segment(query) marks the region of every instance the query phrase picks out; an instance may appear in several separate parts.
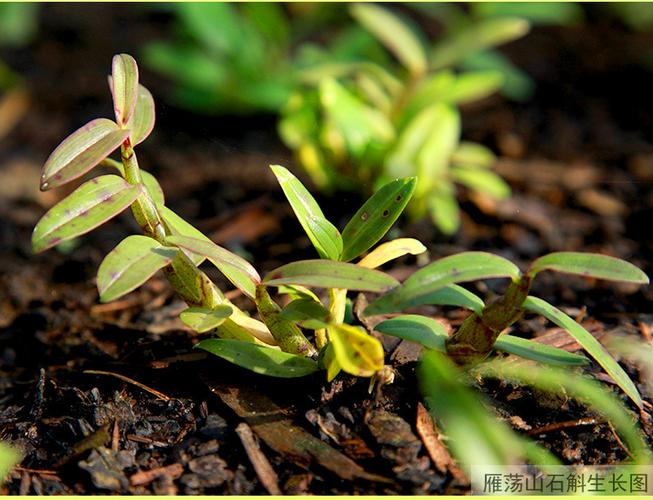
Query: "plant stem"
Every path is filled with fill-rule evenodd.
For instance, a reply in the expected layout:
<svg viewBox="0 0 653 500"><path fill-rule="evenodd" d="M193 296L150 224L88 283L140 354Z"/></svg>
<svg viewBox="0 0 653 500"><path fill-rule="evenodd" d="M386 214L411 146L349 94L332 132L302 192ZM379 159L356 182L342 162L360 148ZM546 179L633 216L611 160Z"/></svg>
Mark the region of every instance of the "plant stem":
<svg viewBox="0 0 653 500"><path fill-rule="evenodd" d="M464 365L478 362L487 357L500 334L507 328L520 319L523 313L522 305L528 294L532 279L524 275L520 280L513 281L503 296L484 308L481 315L474 313L465 320L460 327L445 343L448 355L458 364Z"/></svg>
<svg viewBox="0 0 653 500"><path fill-rule="evenodd" d="M284 320L278 316L282 309L271 298L265 286L259 285L256 289L256 305L262 320L266 325L282 350L289 353L310 357L316 357L317 351L304 335L299 327L290 321Z"/></svg>
<svg viewBox="0 0 653 500"><path fill-rule="evenodd" d="M153 201L148 192L144 190L143 194L140 195L132 206L132 212L136 220L139 225L147 235L155 239L160 243L165 244L166 231L159 213ZM128 137L121 146L121 157L124 168L126 181L130 184L134 185L142 183L140 172L136 155Z"/></svg>

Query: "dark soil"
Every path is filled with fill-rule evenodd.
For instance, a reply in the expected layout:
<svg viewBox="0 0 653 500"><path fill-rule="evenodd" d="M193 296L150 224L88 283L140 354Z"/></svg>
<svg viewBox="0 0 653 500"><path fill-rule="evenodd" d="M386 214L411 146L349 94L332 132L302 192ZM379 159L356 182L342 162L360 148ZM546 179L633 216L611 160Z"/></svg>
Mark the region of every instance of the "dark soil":
<svg viewBox="0 0 653 500"><path fill-rule="evenodd" d="M320 376L292 381L266 379L191 350L202 337L185 330L176 316L184 307L161 277L116 303L100 305L93 281L101 258L124 237L138 230L128 213L82 238L68 253L53 251L35 256L30 251L30 233L37 220L65 191L38 193L39 168L56 143L90 118L111 115L105 77L112 53L125 51L137 56L142 43L160 34L168 18L138 5L44 5L38 39L26 48L1 52L0 57L25 76L31 91L31 107L12 133L0 141L0 437L22 447L25 457L1 491L13 494L170 493L207 494L264 494L268 492L331 494L409 494L466 493L469 486L453 466L438 470L423 445L416 422L420 398L415 377L418 348L386 338L387 361L397 373L394 383L370 394L367 380L342 375L331 384ZM653 196L653 116L649 108L653 74L639 63L652 38L603 21L573 28L537 28L527 38L506 48L509 55L538 81L537 94L523 105L496 97L465 111L466 138L485 142L502 155L498 169L514 189L513 199L498 204L463 196L466 213L462 231L451 241L437 234L428 223L400 224L402 235L417 237L429 247L431 259L472 248L499 253L524 266L534 257L556 250L596 251L628 259L651 275ZM276 138L273 118L198 117L165 104L161 79L144 69L140 77L156 95L158 115L156 134L139 148L140 164L160 177L169 205L221 244L250 257L262 273L294 258L315 258L309 244L266 168L278 162L300 171ZM591 421L592 414L577 404L556 405L521 388L488 384L483 388L496 404L497 415L524 433L562 422L578 423L532 435L568 463L612 463L627 456L606 425ZM651 340L653 290L544 274L536 283L536 293L579 317L598 338L617 331ZM322 198L327 215L341 227L362 201L356 194ZM527 317L514 330L527 338L556 332L545 321ZM464 319L459 310L425 309L455 326ZM505 285L489 281L476 290L490 297ZM415 259L407 259L394 271L403 276L417 266ZM263 453L274 473L254 467ZM642 378L639 386L650 410L651 395ZM644 410L641 423L651 438L650 415ZM636 381L641 375L634 366L625 366Z"/></svg>

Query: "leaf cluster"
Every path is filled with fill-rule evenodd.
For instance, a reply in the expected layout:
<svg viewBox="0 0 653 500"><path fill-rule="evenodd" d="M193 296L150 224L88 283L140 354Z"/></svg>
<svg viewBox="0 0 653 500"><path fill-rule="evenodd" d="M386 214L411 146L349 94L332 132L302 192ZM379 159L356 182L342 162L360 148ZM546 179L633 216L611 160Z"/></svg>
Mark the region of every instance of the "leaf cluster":
<svg viewBox="0 0 653 500"><path fill-rule="evenodd" d="M83 235L129 208L144 234L127 236L101 261L96 284L102 301L114 300L134 290L160 270L188 306L179 317L190 330L214 336L198 343L197 347L257 373L282 378L306 376L323 369L330 381L341 371L364 377L374 377L384 369L384 350L378 334L390 335L422 344L427 351L421 370L422 387L434 411L455 438L460 456L466 456L464 426L451 420L458 411L464 412L462 422L473 424L472 435L494 435L494 443L486 442L485 458L500 457L503 462L516 455L540 463L550 455L522 438L515 438L506 426L496 425L475 406L477 400L457 379L474 373L555 390L555 384L562 384L570 394L601 410L619 430L639 457L647 453L636 432L628 431L623 407L577 370L591 361L586 357L505 333L525 313L538 313L568 332L637 406L642 407L641 396L630 378L598 341L577 322L552 305L528 293L539 272L552 271L600 279L645 284L649 278L633 264L604 255L569 252L552 253L535 260L525 272L503 257L483 252L464 252L437 260L418 270L401 283L378 268L399 257L424 253L427 249L416 239L401 238L380 243L419 189L416 177L399 178L386 183L362 205L340 231L328 218L304 185L286 168L276 165L271 168L294 213L320 258L287 263L260 276L256 268L242 257L217 245L166 206L164 194L154 176L140 169L134 148L149 136L154 127L155 111L152 96L139 82L136 60L125 54L114 56L109 84L113 97L115 120L96 118L66 138L45 162L40 189L52 189L78 179L100 165L116 171L86 181L46 213L33 230L32 244L35 251L42 251ZM450 337L433 318L412 314L394 314L424 304L462 307L472 312ZM389 315L375 326L376 334L346 315L349 291L375 293L376 297L358 316ZM211 264L251 302L256 315L235 306L198 266ZM459 284L493 278L507 278L511 281L504 295L488 303ZM502 351L536 363L524 369L491 357L492 351ZM119 149L119 162L109 157ZM452 362L465 367L462 373Z"/></svg>
<svg viewBox="0 0 653 500"><path fill-rule="evenodd" d="M528 31L528 23L522 19L505 17L469 24L466 29L451 33L436 43L429 45L424 34L406 17L393 10L373 4L356 4L349 8L354 19L383 45L399 64L381 64L369 59L362 59L346 64L338 64L328 61L309 67L300 74L302 84L288 101L279 123L279 132L286 145L291 148L316 185L322 189L357 188L361 185L382 184L395 177L417 176L421 180L409 209L413 218L428 215L443 232L450 234L458 229L460 220L456 186L461 185L474 192L497 199L508 197L511 192L507 184L490 169L496 160L493 153L481 144L462 141L459 106L488 97L503 86L503 73L494 69L455 71L450 68L472 54L519 37Z"/></svg>

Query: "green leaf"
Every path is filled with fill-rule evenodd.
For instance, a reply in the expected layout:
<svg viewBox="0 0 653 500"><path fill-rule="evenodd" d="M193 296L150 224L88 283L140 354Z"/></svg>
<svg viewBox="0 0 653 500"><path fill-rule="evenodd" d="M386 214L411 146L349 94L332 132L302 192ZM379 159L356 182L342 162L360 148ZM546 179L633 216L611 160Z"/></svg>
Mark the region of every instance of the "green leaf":
<svg viewBox="0 0 653 500"><path fill-rule="evenodd" d="M367 151L371 144L388 144L393 140L395 133L394 128L388 117L376 108L367 105L358 97L334 79L329 78L321 81L319 85L320 102L327 116L325 123L327 127L334 128L344 141L347 149L354 158L362 158Z"/></svg>
<svg viewBox="0 0 653 500"><path fill-rule="evenodd" d="M132 235L120 242L104 259L99 268L97 276L97 285L101 301L106 302L116 299L134 290L145 282L160 269L169 264L178 250L165 247L152 238L139 235Z"/></svg>
<svg viewBox="0 0 653 500"><path fill-rule="evenodd" d="M404 315L381 322L374 329L382 333L418 343L427 348L442 352L446 352L445 342L448 336L442 324L431 318L418 315ZM536 342L508 335L502 335L494 345L494 349L517 355L524 358L555 365L570 366L576 366L588 364L588 359L582 356Z"/></svg>
<svg viewBox="0 0 653 500"><path fill-rule="evenodd" d="M481 395L472 390L464 384L464 375L445 355L431 350L424 355L418 369L418 377L420 388L429 409L448 438L447 443L456 459L469 471L472 465L510 466L520 462L526 457L532 464L558 465L559 460L551 453L519 435L487 409L491 407Z"/></svg>
<svg viewBox="0 0 653 500"><path fill-rule="evenodd" d="M311 299L318 302L320 301L317 295L308 288L296 285L280 285L277 289L277 294L287 294L291 300L302 299Z"/></svg>
<svg viewBox="0 0 653 500"><path fill-rule="evenodd" d="M307 221L311 232L320 246L315 248L322 248L318 252L323 259L339 260L343 250L343 241L340 233L337 228L326 219L321 217L309 216Z"/></svg>
<svg viewBox="0 0 653 500"><path fill-rule="evenodd" d="M358 3L351 6L350 10L353 17L383 43L412 74L417 76L425 74L427 67L427 58L421 42L406 23L386 9L373 4L366 4Z"/></svg>
<svg viewBox="0 0 653 500"><path fill-rule="evenodd" d="M645 273L635 266L621 259L599 254L574 252L556 252L544 256L536 260L531 265L527 275L532 277L544 270L550 270L565 273L593 277L598 279L645 284L649 284L649 279Z"/></svg>
<svg viewBox="0 0 653 500"><path fill-rule="evenodd" d="M67 197L49 210L37 224L32 235L32 247L34 252L40 252L57 245L63 241L85 234L118 214L130 205L142 193L142 185L131 185L116 175L106 175L91 180L83 184Z"/></svg>
<svg viewBox="0 0 653 500"><path fill-rule="evenodd" d="M66 138L51 154L44 165L41 180L40 189L45 191L62 185L83 175L103 160L117 148L129 136L129 131L121 129L111 120L100 118L90 122Z"/></svg>
<svg viewBox="0 0 653 500"><path fill-rule="evenodd" d="M339 367L346 372L356 376L367 377L371 376L376 372L383 368L384 356L383 348L380 342L375 338L365 332L362 328L344 324L328 326L327 331L329 339L333 346L333 351Z"/></svg>
<svg viewBox="0 0 653 500"><path fill-rule="evenodd" d="M411 238L399 238L394 240L381 244L372 251L357 263L357 265L371 269L377 268L390 261L409 254L414 255L418 255L427 251L426 247L418 240Z"/></svg>
<svg viewBox="0 0 653 500"><path fill-rule="evenodd" d="M476 52L464 58L460 64L461 68L475 71L480 70L490 70L500 72L503 76L503 83L500 91L503 96L515 101L523 102L531 98L535 90L535 84L531 77L525 72L518 68L503 54L498 50L488 50Z"/></svg>
<svg viewBox="0 0 653 500"><path fill-rule="evenodd" d="M473 102L485 98L499 90L503 84L504 78L500 72L496 71L476 71L463 73L457 77L449 92L441 99L458 104L463 104Z"/></svg>
<svg viewBox="0 0 653 500"><path fill-rule="evenodd" d="M365 311L365 315L370 315L394 312L401 310L404 304L422 301L424 297L451 284L468 281L472 281L491 278L506 277L517 279L520 275L519 269L511 262L499 256L483 252L463 252L458 254L440 259L426 266L413 274L400 286L370 304Z"/></svg>
<svg viewBox="0 0 653 500"><path fill-rule="evenodd" d="M437 69L454 64L472 53L508 42L523 36L530 30L528 21L517 18L499 18L479 21L468 26L437 44L430 53L430 69Z"/></svg>
<svg viewBox="0 0 653 500"><path fill-rule="evenodd" d="M196 307L191 307L185 310L180 313L180 318L182 322L196 332L201 333L212 330L223 323L232 314L233 310L229 305L220 305L211 309Z"/></svg>
<svg viewBox="0 0 653 500"><path fill-rule="evenodd" d="M111 91L113 96L114 108L116 120L120 125L126 125L129 121L134 111L138 97L139 92L138 87L138 80L139 76L137 64L133 57L127 54L120 54L113 57L112 64L112 70Z"/></svg>
<svg viewBox="0 0 653 500"><path fill-rule="evenodd" d="M496 199L500 200L508 198L511 192L509 185L503 179L493 172L483 168L464 168L459 167L450 169L452 179L466 186L471 190L488 195Z"/></svg>
<svg viewBox="0 0 653 500"><path fill-rule="evenodd" d="M516 17L525 19L529 21L533 24L547 25L572 25L583 21L584 17L584 11L581 4L573 2L557 2L553 3L541 2L476 2L470 5L472 14L477 17L483 18L498 17ZM641 9L637 9L637 12L641 13Z"/></svg>
<svg viewBox="0 0 653 500"><path fill-rule="evenodd" d="M430 192L441 183L446 176L452 155L458 146L461 132L461 121L459 112L451 105L443 103L438 103L433 106L433 121L424 143L418 151L415 159L418 179L419 177L418 193L421 194Z"/></svg>
<svg viewBox="0 0 653 500"><path fill-rule="evenodd" d="M164 206L158 206L160 214L165 224L172 235L177 236L184 236L212 243L210 239L170 209ZM204 256L183 249L184 253L191 259L196 266L198 266L205 260Z"/></svg>
<svg viewBox="0 0 653 500"><path fill-rule="evenodd" d="M302 298L291 301L280 314L280 318L297 323L301 327L309 329L317 329L326 328L330 320L330 312L319 302L309 298Z"/></svg>
<svg viewBox="0 0 653 500"><path fill-rule="evenodd" d="M582 326L557 308L543 300L529 295L522 306L525 310L539 314L543 316L558 326L566 330L605 371L632 400L638 407L642 408L642 401L638 391L633 382L615 360L591 334Z"/></svg>
<svg viewBox="0 0 653 500"><path fill-rule="evenodd" d="M229 281L246 295L254 300L255 296L255 288L260 282L260 277L257 272L251 264L241 257L219 246L211 241L202 240L185 236L169 236L165 241L207 258L220 270Z"/></svg>
<svg viewBox="0 0 653 500"><path fill-rule="evenodd" d="M325 259L338 260L342 249L342 239L338 231L325 217L316 201L300 181L284 167L274 164L271 168L277 179L294 212L309 238L321 257Z"/></svg>
<svg viewBox="0 0 653 500"><path fill-rule="evenodd" d="M504 334L498 338L493 347L494 349L519 356L523 358L554 365L567 366L580 366L587 365L589 362L586 357L534 341Z"/></svg>
<svg viewBox="0 0 653 500"><path fill-rule="evenodd" d="M282 378L292 378L306 376L318 371L318 366L316 362L306 357L283 352L274 348L236 340L226 339L209 339L198 343L196 347L207 351L237 365L263 375Z"/></svg>
<svg viewBox="0 0 653 500"><path fill-rule="evenodd" d="M492 151L481 144L462 141L454 152L451 159L452 164L459 166L472 167L480 167L484 168L491 167L496 161L496 157Z"/></svg>
<svg viewBox="0 0 653 500"><path fill-rule="evenodd" d="M133 114L127 123L125 127L131 130L130 135L132 146L136 146L145 140L150 134L154 127L156 118L155 113L155 104L152 96L148 89L139 84L136 103Z"/></svg>
<svg viewBox="0 0 653 500"><path fill-rule="evenodd" d="M365 202L348 223L342 233L343 244L342 261L349 261L357 257L366 251L379 241L393 225L408 203L415 189L417 179L412 177L403 179L398 179L385 185L380 189Z"/></svg>
<svg viewBox="0 0 653 500"><path fill-rule="evenodd" d="M445 341L448 337L443 325L434 319L419 315L404 315L383 321L376 325L374 329L379 332L409 341L417 342L427 348L443 352L445 352Z"/></svg>
<svg viewBox="0 0 653 500"><path fill-rule="evenodd" d="M19 452L12 447L4 443L0 442L0 484L2 484L4 480L14 466L18 464L21 460L21 456Z"/></svg>
<svg viewBox="0 0 653 500"><path fill-rule="evenodd" d="M460 223L460 209L455 194L455 187L444 180L443 183L436 189L425 195L428 196L427 203L429 212L434 223L445 235L452 235L459 229Z"/></svg>
<svg viewBox="0 0 653 500"><path fill-rule="evenodd" d="M430 108L437 102L446 101L445 97L449 94L455 85L456 77L452 71L448 70L442 70L426 77L422 81L417 83L413 94L408 101L400 117L398 117L398 129L404 130L408 123L412 121L420 113Z"/></svg>
<svg viewBox="0 0 653 500"><path fill-rule="evenodd" d="M379 271L368 269L352 264L342 262L321 260L303 260L284 265L270 272L263 280L263 284L268 286L289 285L298 285L322 288L336 288L375 292L383 292L400 284L393 277Z"/></svg>
<svg viewBox="0 0 653 500"><path fill-rule="evenodd" d="M451 284L419 298L419 300L410 301L402 304L401 310L424 304L463 307L472 310L480 315L485 305L482 299L464 288L454 284Z"/></svg>

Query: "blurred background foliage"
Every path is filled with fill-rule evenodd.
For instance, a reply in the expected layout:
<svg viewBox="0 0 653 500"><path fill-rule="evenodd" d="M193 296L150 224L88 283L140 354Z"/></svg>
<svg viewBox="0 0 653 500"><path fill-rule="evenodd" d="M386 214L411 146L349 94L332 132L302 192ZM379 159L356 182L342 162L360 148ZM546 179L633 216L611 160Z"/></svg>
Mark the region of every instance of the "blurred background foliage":
<svg viewBox="0 0 653 500"><path fill-rule="evenodd" d="M491 170L496 159L488 144L470 143L465 137L460 108L500 96L519 103L532 98L537 82L502 51L502 45L519 44L532 25L582 25L590 16L601 16L636 31L650 30L653 25L653 4L606 3L593 5L570 2L539 3L523 2L360 4L284 3L185 3L141 4L137 8L155 12L171 19L162 35L147 41L137 55L146 67L162 76L164 88L153 90L175 106L206 115L251 117L276 116L278 135L317 188L324 192L357 191L366 196L391 177L418 175L420 185L407 213L414 219L429 217L444 234L456 233L460 224L459 201L461 188L472 194L470 201L481 204L510 196L509 186ZM30 42L38 28L38 4L0 3L0 46L19 46ZM25 93L4 96L5 116L19 116L26 105ZM0 90L21 88L20 77L0 60ZM15 121L6 119L0 135Z"/></svg>

